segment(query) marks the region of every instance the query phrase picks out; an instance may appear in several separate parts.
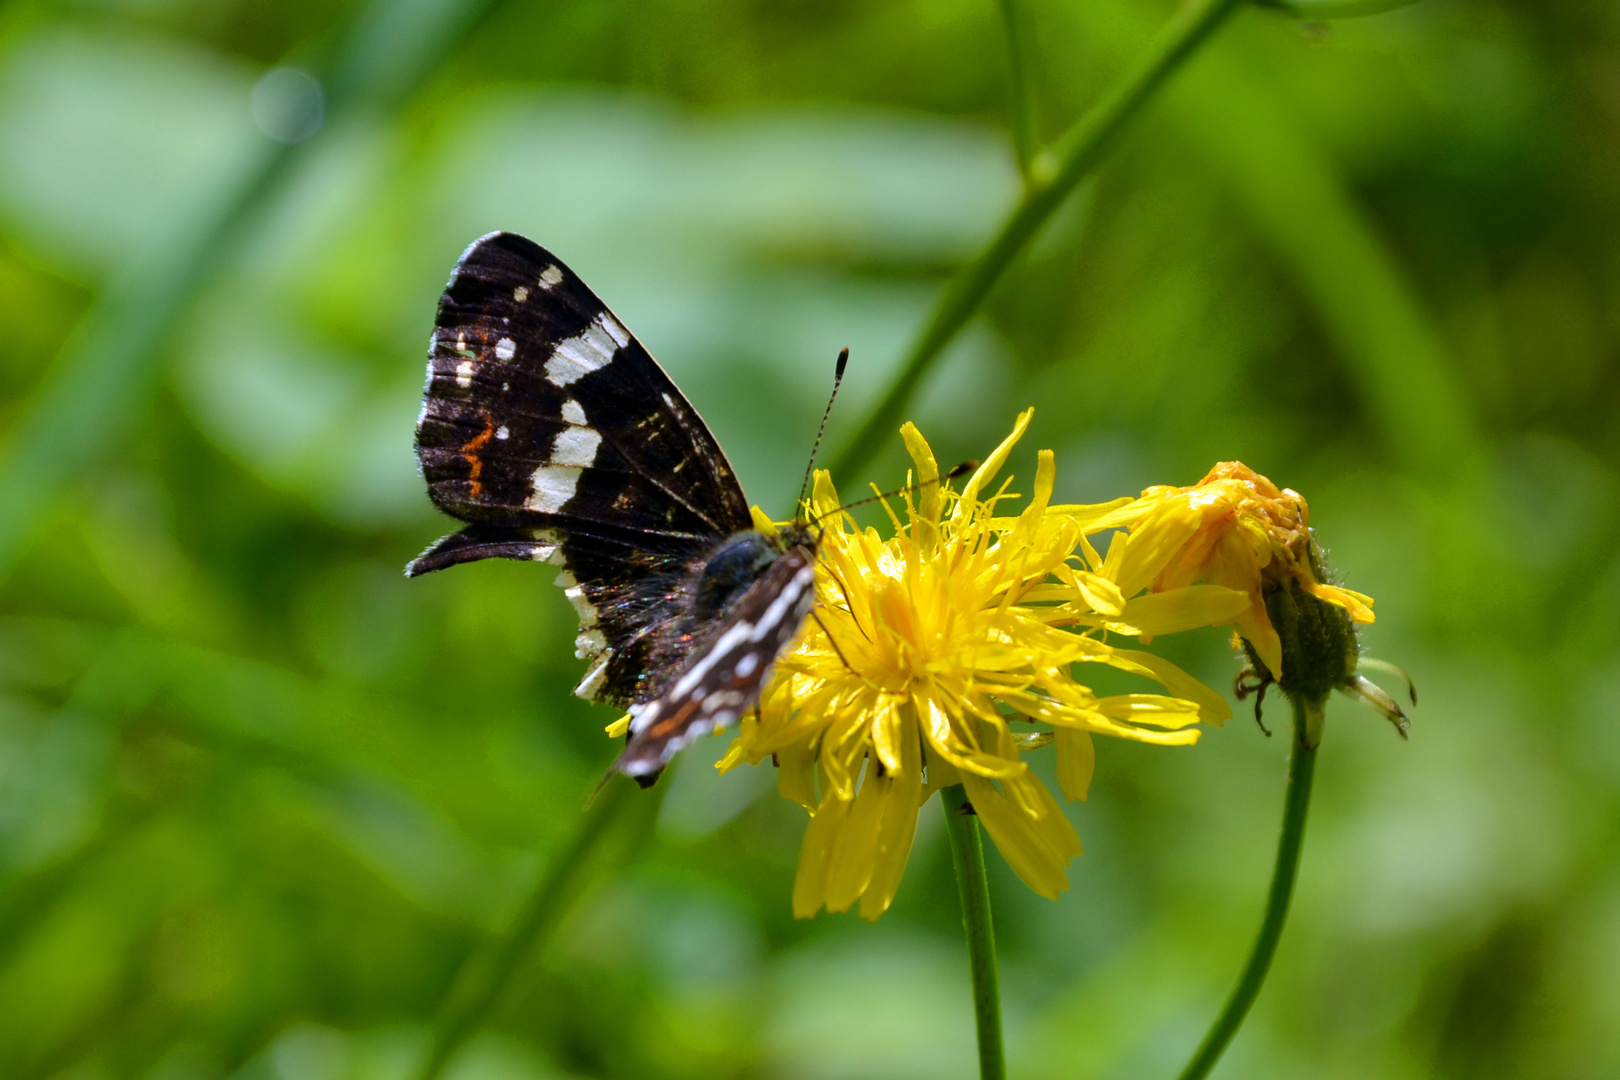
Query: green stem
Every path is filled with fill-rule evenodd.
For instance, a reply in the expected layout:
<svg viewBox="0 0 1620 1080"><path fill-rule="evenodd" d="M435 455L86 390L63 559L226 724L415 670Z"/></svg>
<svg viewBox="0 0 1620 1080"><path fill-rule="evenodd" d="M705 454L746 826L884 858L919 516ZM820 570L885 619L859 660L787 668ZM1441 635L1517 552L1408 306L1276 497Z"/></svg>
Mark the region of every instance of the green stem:
<svg viewBox="0 0 1620 1080"><path fill-rule="evenodd" d="M1009 52L1009 120L1020 172L1027 189L1035 184L1032 166L1038 147L1034 103L1032 52L1027 25L1022 8L1023 0L999 0Z"/></svg>
<svg viewBox="0 0 1620 1080"><path fill-rule="evenodd" d="M1028 191L985 250L957 272L944 289L924 330L913 344L889 390L830 465L833 475L847 474L869 457L897 426L917 386L945 348L983 303L989 292L1017 256L1084 177L1100 163L1118 133L1164 83L1245 0L1194 0L1163 28L1151 46L1072 129L1037 158L1052 157L1051 180Z"/></svg>
<svg viewBox="0 0 1620 1080"><path fill-rule="evenodd" d="M1300 861L1317 749L1307 744L1311 709L1299 699L1293 699L1293 739L1286 790L1282 830L1263 923L1237 985L1197 1051L1181 1075L1181 1080L1200 1080L1209 1073L1241 1025L1259 993L1275 953L1285 923Z"/></svg>
<svg viewBox="0 0 1620 1080"><path fill-rule="evenodd" d="M486 948L469 957L458 971L439 1010L429 1051L416 1075L417 1080L437 1080L457 1050L476 1032L502 998L520 961L553 931L590 878L597 849L612 831L611 826L636 805L654 813L664 783L651 797L638 797L638 791L626 779L614 778L580 819L575 832L556 853L505 933Z"/></svg>
<svg viewBox="0 0 1620 1080"><path fill-rule="evenodd" d="M1000 1014L998 976L988 883L978 819L972 812L962 785L945 788L941 793L957 880L970 961L981 1075L982 1080L1006 1080Z"/></svg>

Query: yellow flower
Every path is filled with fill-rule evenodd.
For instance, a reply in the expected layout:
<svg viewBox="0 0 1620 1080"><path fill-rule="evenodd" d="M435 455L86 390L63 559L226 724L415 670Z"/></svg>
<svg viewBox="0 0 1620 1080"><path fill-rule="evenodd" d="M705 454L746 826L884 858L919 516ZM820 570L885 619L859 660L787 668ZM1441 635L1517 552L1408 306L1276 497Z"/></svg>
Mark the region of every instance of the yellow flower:
<svg viewBox="0 0 1620 1080"><path fill-rule="evenodd" d="M1182 616L1177 627L1185 629L1207 614L1206 626L1230 622L1276 679L1284 676L1284 649L1266 607L1266 595L1295 581L1303 592L1343 609L1355 623L1373 623L1372 598L1322 581L1319 552L1311 538L1306 500L1295 491L1280 488L1239 461L1218 463L1198 484L1188 487L1158 486L1146 489L1140 498L1089 522L1088 533L1126 526L1130 532L1115 535L1097 569L1127 598L1147 587L1165 603L1174 592L1182 599L1169 613ZM1183 591L1196 582L1241 593L1245 598L1228 619L1220 618L1224 600L1204 593ZM1204 611L1192 611L1195 601L1205 601Z"/></svg>
<svg viewBox="0 0 1620 1080"><path fill-rule="evenodd" d="M852 527L825 472L816 476L811 510L822 526L817 606L799 645L779 662L755 716L746 717L722 768L774 759L781 792L811 811L792 898L796 917L847 909L859 898L861 916L875 920L893 901L911 848L920 807L937 789L961 783L984 827L1022 881L1049 898L1067 888L1066 866L1082 851L1076 832L1048 790L1020 758L1020 750L1055 741L1059 783L1069 798L1083 798L1092 773L1094 731L1168 746L1193 743L1198 719L1220 722L1229 714L1221 697L1165 661L1061 628L1091 607L1073 596L1076 580L1107 594L1094 599L1115 611L1122 606L1112 584L1068 564L1090 517L1115 508L1051 508L1055 465L1050 450L1039 455L1033 498L1017 516L996 516L1007 487L985 493L1033 415L1021 414L1013 431L957 494L941 481L932 450L910 423L901 430L916 467L916 489L906 495L904 523L890 510L894 536ZM1100 662L1153 678L1181 696L1134 694L1100 697L1072 677L1076 662ZM1014 734L1020 724L1039 724L1050 731Z"/></svg>
<svg viewBox="0 0 1620 1080"><path fill-rule="evenodd" d="M1084 548L1098 575L1114 584L1127 600L1120 615L1094 614L1077 620L1108 629L1135 629L1145 636L1159 630L1131 617L1131 605L1150 605L1165 625L1188 628L1204 618L1211 625L1232 624L1251 661L1257 685L1238 684L1240 696L1274 682L1304 706L1307 714L1306 745L1320 742L1323 702L1331 690L1340 689L1373 705L1405 735L1408 721L1394 700L1358 673L1360 662L1355 625L1374 622L1371 597L1326 582L1325 558L1310 529L1307 501L1296 492L1278 487L1240 462L1221 462L1196 485L1151 487L1138 499L1088 519L1087 533L1122 527L1128 530L1114 535L1102 560L1088 544Z"/></svg>

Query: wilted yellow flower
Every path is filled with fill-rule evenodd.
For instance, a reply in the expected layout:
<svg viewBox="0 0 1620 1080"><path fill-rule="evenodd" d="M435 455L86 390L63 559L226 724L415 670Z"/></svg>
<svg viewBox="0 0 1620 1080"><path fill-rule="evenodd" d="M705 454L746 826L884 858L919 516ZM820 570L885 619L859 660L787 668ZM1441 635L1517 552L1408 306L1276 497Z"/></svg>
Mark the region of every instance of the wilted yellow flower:
<svg viewBox="0 0 1620 1080"><path fill-rule="evenodd" d="M1066 865L1082 851L1076 833L1048 790L1020 758L1020 750L1055 740L1059 781L1069 798L1084 797L1093 766L1092 732L1166 745L1189 744L1199 735L1189 725L1230 715L1221 697L1157 656L1121 649L1060 627L1092 608L1076 597L1076 581L1103 591L1097 601L1115 611L1123 605L1111 584L1069 563L1091 517L1113 508L1051 508L1054 455L1041 451L1032 499L1018 516L996 516L1007 489L985 492L1032 417L1031 409L1020 416L1014 430L957 493L940 481L934 454L913 425L901 429L916 466L916 489L905 496L905 522L891 511L894 536L853 528L826 473L817 473L811 510L821 525L818 601L799 646L780 660L755 716L746 717L722 768L774 759L781 793L811 810L792 900L796 917L847 909L859 898L862 917L877 919L896 893L913 841L919 808L937 789L961 783L987 832L1022 880L1048 898L1067 888ZM1099 697L1071 675L1076 662L1099 662L1153 678L1181 696L1134 694Z"/></svg>
<svg viewBox="0 0 1620 1080"><path fill-rule="evenodd" d="M1343 690L1374 705L1405 734L1407 720L1392 698L1357 673L1360 661L1354 624L1374 622L1371 597L1326 582L1325 559L1310 530L1306 500L1292 489L1282 489L1240 462L1221 462L1196 485L1151 487L1138 498L1089 520L1088 533L1123 527L1129 531L1114 534L1104 559L1087 545L1087 555L1099 576L1115 584L1123 597L1132 597L1119 617L1094 616L1081 620L1116 630L1129 621L1130 604L1157 604L1153 610L1178 625L1231 623L1252 661L1261 691L1272 681L1305 704L1310 715L1307 742L1313 747L1320 738L1322 702L1333 688ZM1160 631L1139 625L1134 628L1144 635Z"/></svg>
<svg viewBox="0 0 1620 1080"><path fill-rule="evenodd" d="M1219 617L1227 602L1218 596L1211 603L1198 593L1181 593L1182 603L1168 606L1190 626L1205 615L1204 625L1230 622L1277 679L1283 677L1285 660L1279 635L1267 612L1265 593L1293 581L1312 596L1343 609L1356 623L1374 622L1371 597L1320 581L1308 520L1308 505L1296 491L1277 488L1271 481L1240 462L1220 462L1197 484L1189 487L1157 486L1146 489L1141 497L1089 522L1088 532L1127 526L1129 533L1115 535L1097 569L1128 598L1151 585L1151 596L1166 596L1200 581L1244 594L1245 599L1229 620ZM1201 610L1187 610L1202 601Z"/></svg>

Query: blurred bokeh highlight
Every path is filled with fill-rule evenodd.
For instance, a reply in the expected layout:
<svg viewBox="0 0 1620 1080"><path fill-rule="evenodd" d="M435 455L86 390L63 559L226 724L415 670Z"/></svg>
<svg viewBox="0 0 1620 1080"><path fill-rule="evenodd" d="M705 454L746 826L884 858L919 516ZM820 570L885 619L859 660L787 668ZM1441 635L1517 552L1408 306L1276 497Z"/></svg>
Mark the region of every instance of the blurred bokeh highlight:
<svg viewBox="0 0 1620 1080"><path fill-rule="evenodd" d="M10 0L0 13L0 733L0 1076L22 1080L404 1080L459 967L510 923L613 754L607 711L574 700L573 612L543 567L489 562L407 583L401 566L451 525L429 506L410 449L434 301L462 247L495 228L522 231L564 257L656 354L716 431L754 502L788 513L840 346L853 360L828 440L835 447L877 399L948 276L987 241L1020 193L1000 6L990 0L812 3L394 0L367 6L257 0ZM1620 1073L1620 10L1609 0L1426 0L1376 17L1316 25L1260 8L1239 12L1132 125L932 371L910 413L945 460L983 456L1029 403L1038 415L1011 468L1026 491L1038 447L1057 450L1059 500L1094 501L1197 478L1233 458L1304 494L1343 581L1378 600L1367 651L1407 667L1422 693L1409 744L1349 701L1332 705L1295 910L1267 990L1215 1077L1605 1077ZM621 870L600 875L447 1072L457 1080L595 1077L969 1078L975 1071L967 968L943 828L930 807L895 908L874 927L844 915L794 922L788 904L803 812L776 796L768 769L714 775L725 736L688 751L652 821L631 821ZM1021 1078L1173 1077L1221 1002L1256 928L1280 814L1286 738L1265 738L1242 709L1194 748L1169 751L1100 740L1091 799L1068 808L1087 849L1059 903L1035 897L991 854L1011 1074ZM1054 138L1104 91L1174 9L1160 0L1025 2L1037 134ZM1161 645L1217 688L1240 667L1221 633ZM899 438L841 489L903 479Z"/></svg>

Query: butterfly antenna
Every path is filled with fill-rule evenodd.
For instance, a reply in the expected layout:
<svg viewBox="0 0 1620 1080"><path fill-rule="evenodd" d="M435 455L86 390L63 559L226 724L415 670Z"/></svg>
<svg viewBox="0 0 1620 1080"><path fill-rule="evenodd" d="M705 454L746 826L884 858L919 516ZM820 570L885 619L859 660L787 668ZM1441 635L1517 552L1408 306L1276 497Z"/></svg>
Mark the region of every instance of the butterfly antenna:
<svg viewBox="0 0 1620 1080"><path fill-rule="evenodd" d="M946 473L931 480L917 482L886 492L870 495L859 500L843 504L832 513L841 513L848 510L923 489L934 484L943 483L967 474L978 468L980 462L969 460L959 464ZM822 515L812 518L812 523L819 524L821 517L829 515Z"/></svg>
<svg viewBox="0 0 1620 1080"><path fill-rule="evenodd" d="M795 509L795 518L800 513L810 488L816 458L833 405L846 370L850 350L846 346L840 352L836 362L834 383L812 447L812 450Z"/></svg>

